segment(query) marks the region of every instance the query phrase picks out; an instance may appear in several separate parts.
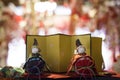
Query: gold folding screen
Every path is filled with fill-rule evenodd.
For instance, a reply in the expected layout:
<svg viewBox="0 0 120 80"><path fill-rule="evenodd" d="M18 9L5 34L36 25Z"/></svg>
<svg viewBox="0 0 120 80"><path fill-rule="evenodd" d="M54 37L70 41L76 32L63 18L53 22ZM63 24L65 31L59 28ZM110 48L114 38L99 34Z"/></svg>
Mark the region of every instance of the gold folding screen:
<svg viewBox="0 0 120 80"><path fill-rule="evenodd" d="M80 39L81 43L86 47L86 53L94 58L97 65L98 65L97 67L99 72L101 69L102 68L98 66L101 65L102 61L101 52L101 39L99 38L92 38L90 34L80 35L68 35L60 34L56 34L54 35L43 36L35 35L27 35L27 43L26 50L27 48L26 56L27 54L26 58L28 59L31 55L31 49L33 44L34 38L36 38L38 42L39 45L37 46L41 49L41 53L40 53L48 65L50 67L51 71L56 72L66 72L68 64L70 63L70 60L73 55L75 47L76 47L75 43L76 39ZM99 58L95 58L97 57L94 55L99 55ZM96 44L99 44L96 48ZM94 42L96 43L94 45L94 43ZM98 63L99 61L99 65Z"/></svg>

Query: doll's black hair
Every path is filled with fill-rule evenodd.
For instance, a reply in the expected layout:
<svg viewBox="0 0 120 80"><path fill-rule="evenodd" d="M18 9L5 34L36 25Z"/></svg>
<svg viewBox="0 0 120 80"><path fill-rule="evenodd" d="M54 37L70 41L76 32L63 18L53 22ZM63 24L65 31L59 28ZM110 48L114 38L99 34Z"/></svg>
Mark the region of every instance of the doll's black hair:
<svg viewBox="0 0 120 80"><path fill-rule="evenodd" d="M79 39L76 40L76 45L77 47L81 45L82 45Z"/></svg>

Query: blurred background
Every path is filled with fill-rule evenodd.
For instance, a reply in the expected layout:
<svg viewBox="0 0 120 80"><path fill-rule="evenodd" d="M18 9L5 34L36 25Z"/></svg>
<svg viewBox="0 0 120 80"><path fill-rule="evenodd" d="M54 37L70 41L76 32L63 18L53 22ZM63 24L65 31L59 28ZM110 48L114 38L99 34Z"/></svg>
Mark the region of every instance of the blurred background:
<svg viewBox="0 0 120 80"><path fill-rule="evenodd" d="M74 35L91 34L91 36L96 37L101 37L102 39L102 54L104 62L104 70L110 70L115 62L117 61L117 57L119 56L120 46L120 0L0 0L0 67L3 67L7 65L9 66L20 67L25 63L26 59L26 35L49 35L59 33L70 35Z"/></svg>

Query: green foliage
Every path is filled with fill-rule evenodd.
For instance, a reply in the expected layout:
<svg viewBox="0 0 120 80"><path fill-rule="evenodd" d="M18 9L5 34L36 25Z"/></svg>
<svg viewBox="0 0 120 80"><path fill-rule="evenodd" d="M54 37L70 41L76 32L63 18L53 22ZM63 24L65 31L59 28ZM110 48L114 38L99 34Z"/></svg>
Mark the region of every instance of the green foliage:
<svg viewBox="0 0 120 80"><path fill-rule="evenodd" d="M12 77L13 78L17 78L21 76L24 72L25 71L21 68L14 68L10 66L6 66L1 69L0 70L1 77L7 78L11 78Z"/></svg>

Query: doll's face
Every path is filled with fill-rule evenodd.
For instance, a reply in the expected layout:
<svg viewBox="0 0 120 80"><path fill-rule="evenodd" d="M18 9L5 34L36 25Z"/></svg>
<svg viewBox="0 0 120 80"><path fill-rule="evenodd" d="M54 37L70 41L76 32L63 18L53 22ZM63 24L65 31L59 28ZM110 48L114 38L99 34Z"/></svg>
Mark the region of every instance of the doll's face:
<svg viewBox="0 0 120 80"><path fill-rule="evenodd" d="M39 51L40 50L36 47L33 47L32 49L32 53L38 53Z"/></svg>
<svg viewBox="0 0 120 80"><path fill-rule="evenodd" d="M82 46L79 46L77 49L77 53L81 53L79 54L84 53L85 53L86 49Z"/></svg>

